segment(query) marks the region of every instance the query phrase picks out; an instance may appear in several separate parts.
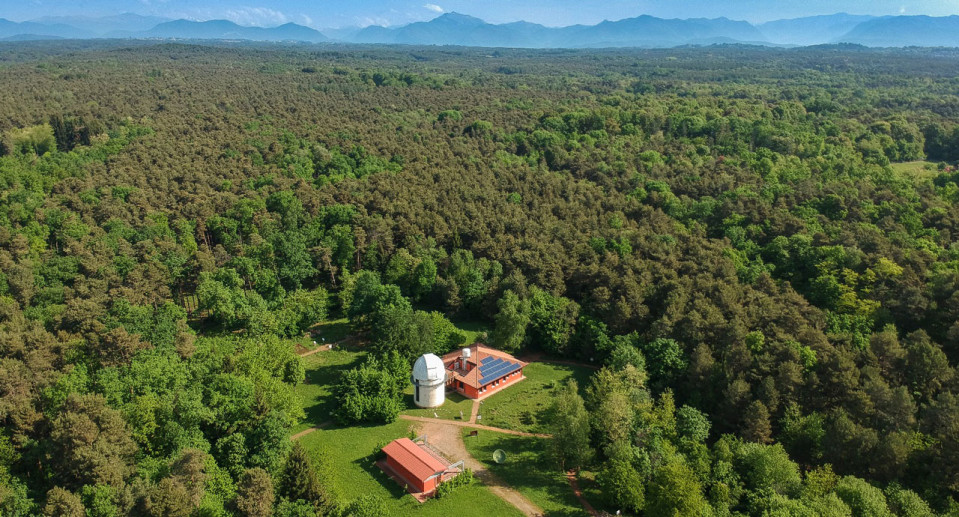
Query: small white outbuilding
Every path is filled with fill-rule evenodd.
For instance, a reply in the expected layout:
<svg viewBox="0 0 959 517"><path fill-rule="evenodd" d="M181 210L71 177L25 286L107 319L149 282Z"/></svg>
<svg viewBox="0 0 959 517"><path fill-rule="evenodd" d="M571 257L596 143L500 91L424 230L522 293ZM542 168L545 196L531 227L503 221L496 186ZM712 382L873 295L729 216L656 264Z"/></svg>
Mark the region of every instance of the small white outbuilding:
<svg viewBox="0 0 959 517"><path fill-rule="evenodd" d="M413 365L411 381L414 387L414 402L418 407L431 408L441 406L445 400L446 369L442 359L432 353L419 357Z"/></svg>

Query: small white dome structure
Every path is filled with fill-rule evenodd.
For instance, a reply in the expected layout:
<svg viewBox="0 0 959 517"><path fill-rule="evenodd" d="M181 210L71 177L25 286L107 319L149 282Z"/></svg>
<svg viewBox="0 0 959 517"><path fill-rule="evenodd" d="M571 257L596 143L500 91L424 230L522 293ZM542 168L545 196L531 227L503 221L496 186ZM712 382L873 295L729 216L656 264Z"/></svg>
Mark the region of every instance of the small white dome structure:
<svg viewBox="0 0 959 517"><path fill-rule="evenodd" d="M433 354L425 354L417 359L413 366L411 380L414 386L414 402L418 407L431 408L441 406L445 400L446 369L442 359Z"/></svg>

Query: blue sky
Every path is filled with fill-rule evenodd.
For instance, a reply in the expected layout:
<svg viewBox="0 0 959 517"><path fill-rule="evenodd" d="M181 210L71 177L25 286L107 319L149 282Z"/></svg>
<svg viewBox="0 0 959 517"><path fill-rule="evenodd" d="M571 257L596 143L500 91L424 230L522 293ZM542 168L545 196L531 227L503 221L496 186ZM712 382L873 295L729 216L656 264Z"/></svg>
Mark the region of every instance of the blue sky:
<svg viewBox="0 0 959 517"><path fill-rule="evenodd" d="M454 11L475 16L496 23L524 20L555 26L579 23L594 24L606 19L614 20L646 14L667 18L716 17L722 16L754 22L844 11L856 14L888 15L897 14L944 16L959 13L959 0L916 0L910 1L878 0L418 0L116 0L0 0L0 17L18 21L53 15L105 15L126 12L201 20L228 19L244 25L274 26L286 22L294 22L319 28L377 24L396 25L431 19L440 13Z"/></svg>

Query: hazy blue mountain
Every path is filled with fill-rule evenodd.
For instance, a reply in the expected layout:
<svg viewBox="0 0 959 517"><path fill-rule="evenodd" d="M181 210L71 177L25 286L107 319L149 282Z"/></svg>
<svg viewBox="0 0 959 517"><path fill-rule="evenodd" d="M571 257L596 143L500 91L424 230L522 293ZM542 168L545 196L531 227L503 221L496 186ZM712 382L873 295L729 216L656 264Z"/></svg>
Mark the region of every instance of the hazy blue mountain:
<svg viewBox="0 0 959 517"><path fill-rule="evenodd" d="M385 27L374 25L370 25L360 30L346 41L361 43L395 43L395 41L398 29Z"/></svg>
<svg viewBox="0 0 959 517"><path fill-rule="evenodd" d="M525 22L494 25L477 18L456 13L447 13L427 22L419 22L396 28L367 27L355 35L352 41L366 43L386 43L507 47L587 47L672 46L695 43L700 41L759 42L764 39L757 29L746 22L729 20L725 18L711 19L669 20L646 16L612 22L606 21L594 26L579 25L560 28L549 28L541 25Z"/></svg>
<svg viewBox="0 0 959 517"><path fill-rule="evenodd" d="M146 31L162 23L169 22L170 18L151 16L144 16L132 13L123 13L118 15L99 17L75 16L47 16L31 20L33 22L46 25L65 25L75 27L82 30L99 35L106 35L111 33L123 31L128 32L137 32Z"/></svg>
<svg viewBox="0 0 959 517"><path fill-rule="evenodd" d="M959 17L900 16L876 17L842 13L768 22L758 26L725 18L664 19L646 15L615 21L605 21L596 25L577 25L555 28L523 21L504 24L491 24L478 18L457 13L446 13L431 20L397 27L350 27L330 30L328 34L303 26L291 23L272 28L246 27L224 20L204 21L170 20L127 13L109 17L49 16L21 23L0 19L0 39L10 40L107 37L124 38L234 39L260 41L324 42L333 39L343 42L424 45L451 45L532 48L667 47L724 43L745 43L775 45L809 45L846 42L872 46L959 46Z"/></svg>
<svg viewBox="0 0 959 517"><path fill-rule="evenodd" d="M329 28L323 28L317 29L323 34L333 41L352 41L355 37L364 28L356 26L347 26L349 27Z"/></svg>
<svg viewBox="0 0 959 517"><path fill-rule="evenodd" d="M744 21L734 21L726 18L708 19L665 19L644 15L639 17L615 21L605 21L595 26L561 29L568 36L561 39L570 42L570 46L581 47L620 47L624 46L653 47L674 46L704 42L761 42L765 39L755 27Z"/></svg>
<svg viewBox="0 0 959 517"><path fill-rule="evenodd" d="M837 42L855 43L870 46L947 46L954 47L959 46L959 16L954 15L946 17L912 16L897 16L878 18L860 23L846 34L836 38Z"/></svg>
<svg viewBox="0 0 959 517"><path fill-rule="evenodd" d="M323 34L311 28L291 23L272 28L252 27L245 27L226 20L214 20L199 22L180 19L160 24L147 31L136 34L136 37L191 39L237 39L257 41L288 41L321 42L329 40Z"/></svg>
<svg viewBox="0 0 959 517"><path fill-rule="evenodd" d="M766 41L779 44L802 45L815 45L833 42L846 34L860 24L867 21L875 19L875 17L866 15L852 15L843 13L806 17L793 19L779 20L764 23L757 26Z"/></svg>
<svg viewBox="0 0 959 517"><path fill-rule="evenodd" d="M9 41L13 42L20 41L35 41L56 40L65 39L57 36L44 35L28 34L17 34L17 35L6 37L0 38L0 41Z"/></svg>
<svg viewBox="0 0 959 517"><path fill-rule="evenodd" d="M35 39L42 39L41 36L48 36L56 38L89 38L95 36L93 33L67 25L59 24L44 24L33 22L14 22L0 18L0 37L5 39L17 36L26 35L32 36Z"/></svg>

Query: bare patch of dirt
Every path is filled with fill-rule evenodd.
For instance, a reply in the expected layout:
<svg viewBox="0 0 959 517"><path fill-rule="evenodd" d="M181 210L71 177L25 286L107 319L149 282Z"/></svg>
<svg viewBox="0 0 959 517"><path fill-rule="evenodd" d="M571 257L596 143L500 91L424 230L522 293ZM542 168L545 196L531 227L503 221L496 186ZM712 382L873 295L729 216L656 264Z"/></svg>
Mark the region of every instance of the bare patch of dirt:
<svg viewBox="0 0 959 517"><path fill-rule="evenodd" d="M497 496L514 506L526 515L532 517L544 516L544 511L530 500L504 483L497 477L486 469L484 465L470 455L463 441L460 429L462 427L453 422L441 422L424 419L420 421L420 434L426 434L429 444L450 460L455 461L463 460L466 466L473 470L475 476Z"/></svg>

